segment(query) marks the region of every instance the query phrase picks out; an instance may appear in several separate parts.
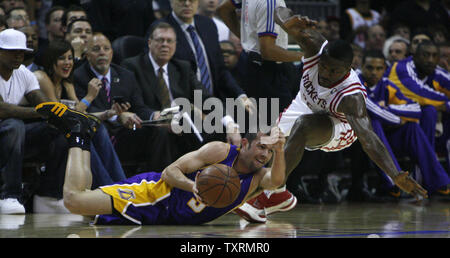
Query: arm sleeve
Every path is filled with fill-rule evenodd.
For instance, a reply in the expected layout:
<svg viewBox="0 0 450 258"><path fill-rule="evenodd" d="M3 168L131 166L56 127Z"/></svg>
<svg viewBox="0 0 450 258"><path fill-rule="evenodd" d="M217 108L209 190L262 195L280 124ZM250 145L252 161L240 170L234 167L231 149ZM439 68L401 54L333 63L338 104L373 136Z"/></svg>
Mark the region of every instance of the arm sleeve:
<svg viewBox="0 0 450 258"><path fill-rule="evenodd" d="M32 91L40 89L40 86L38 81L36 77L32 72L27 69L25 70L24 70L26 74L26 87L24 95L25 95Z"/></svg>
<svg viewBox="0 0 450 258"><path fill-rule="evenodd" d="M262 1L258 2L256 10L257 10L255 14L257 18L257 30L258 36L265 36L269 35L270 36L277 37L278 35L275 31L274 13L276 5L276 0L267 0L266 2Z"/></svg>

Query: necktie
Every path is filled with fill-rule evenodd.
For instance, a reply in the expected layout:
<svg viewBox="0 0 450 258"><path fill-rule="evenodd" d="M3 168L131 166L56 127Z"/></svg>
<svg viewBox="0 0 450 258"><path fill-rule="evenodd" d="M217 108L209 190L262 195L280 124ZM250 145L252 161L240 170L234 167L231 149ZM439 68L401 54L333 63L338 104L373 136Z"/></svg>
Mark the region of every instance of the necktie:
<svg viewBox="0 0 450 258"><path fill-rule="evenodd" d="M197 64L198 68L200 69L201 77L201 82L208 91L208 92L212 94L212 90L210 76L209 72L207 68L206 59L204 52L200 44L199 39L196 32L195 31L194 27L190 25L187 29L189 33L194 44L196 54Z"/></svg>
<svg viewBox="0 0 450 258"><path fill-rule="evenodd" d="M103 77L101 81L104 89L105 89L108 102L109 103L111 102L110 91L110 86L108 82L108 79L105 77Z"/></svg>
<svg viewBox="0 0 450 258"><path fill-rule="evenodd" d="M163 68L159 68L158 73L158 93L160 97L160 100L162 105L162 109L168 108L171 107L171 103L169 90L163 76L164 71Z"/></svg>

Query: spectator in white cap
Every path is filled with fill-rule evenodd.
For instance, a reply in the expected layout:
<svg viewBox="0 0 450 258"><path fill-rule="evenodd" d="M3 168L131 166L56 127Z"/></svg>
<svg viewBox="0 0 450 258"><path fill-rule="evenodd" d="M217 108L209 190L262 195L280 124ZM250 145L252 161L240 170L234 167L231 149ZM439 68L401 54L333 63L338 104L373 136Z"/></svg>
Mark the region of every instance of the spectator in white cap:
<svg viewBox="0 0 450 258"><path fill-rule="evenodd" d="M56 190L63 188L57 185L64 181L65 162L67 151L67 143L63 136L42 120L40 115L34 109L35 105L48 100L41 91L37 80L33 74L22 64L25 52L34 50L26 47L26 37L24 33L13 29L6 29L0 33L0 173L2 177L3 186L0 193L0 214L25 214L24 202L22 194L22 168L24 158L33 158L39 161L45 162L46 171L42 174L38 191L41 196L45 196L62 199L62 194ZM55 205L60 204L55 201ZM67 212L62 208L61 211Z"/></svg>

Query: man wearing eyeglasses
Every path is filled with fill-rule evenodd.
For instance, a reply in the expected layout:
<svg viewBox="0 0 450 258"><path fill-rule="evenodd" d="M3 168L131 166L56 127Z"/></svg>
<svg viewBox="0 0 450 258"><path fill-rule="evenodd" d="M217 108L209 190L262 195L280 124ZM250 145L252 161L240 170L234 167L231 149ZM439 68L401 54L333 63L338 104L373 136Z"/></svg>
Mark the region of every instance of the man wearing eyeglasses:
<svg viewBox="0 0 450 258"><path fill-rule="evenodd" d="M149 53L143 53L135 57L128 58L123 61L121 65L129 70L134 72L143 95L144 103L155 111L151 118L155 120L159 119L162 110L177 105L185 105L176 101L179 97L191 103L191 108L200 121L204 115L200 109L202 107L194 107L194 91L201 91L204 100L212 96L199 81L189 62L173 58L177 47L177 37L174 29L170 24L163 22L155 24L152 28L148 41ZM171 138L174 144L173 151L177 151L178 155L184 154L200 147L200 143L194 134L188 133L177 135L173 134L172 128L168 128L171 133Z"/></svg>
<svg viewBox="0 0 450 258"><path fill-rule="evenodd" d="M103 33L94 33L87 45L86 58L86 62L74 71L74 81L76 93L79 99L88 106L87 112L91 113L102 112L112 109L115 103L128 103L131 108L119 115L113 115L109 112L106 112L107 116L101 118L114 140L116 152L122 162L131 163L139 162L142 169L149 170L156 168L163 168L172 162L172 151L168 143L166 131L159 128L151 127L142 127L142 121L150 119L155 110L153 110L145 105L143 101L141 92L135 77L133 73L116 64L112 63L113 50L109 40ZM93 84L100 88L97 96L92 100L83 99ZM151 146L159 146L157 153Z"/></svg>
<svg viewBox="0 0 450 258"><path fill-rule="evenodd" d="M219 43L217 28L214 22L208 17L196 14L199 6L199 0L170 0L171 6L173 11L166 17L157 22L166 22L174 28L177 39L177 45L174 57L181 60L185 60L189 62L196 73L197 78L210 95L219 98L224 104L227 97L237 99L244 106L247 111L251 112L255 108L252 103L225 66ZM232 118L231 116L224 116L222 122L227 132L226 137L228 142L239 145L241 139L239 127ZM222 140L222 136L218 134L205 135L211 139L217 136L221 138L215 140Z"/></svg>

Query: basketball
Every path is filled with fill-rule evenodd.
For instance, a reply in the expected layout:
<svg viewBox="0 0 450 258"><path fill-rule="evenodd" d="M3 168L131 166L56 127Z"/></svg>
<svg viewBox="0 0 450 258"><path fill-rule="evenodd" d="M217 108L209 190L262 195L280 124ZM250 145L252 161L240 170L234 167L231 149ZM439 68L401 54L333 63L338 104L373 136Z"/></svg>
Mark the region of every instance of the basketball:
<svg viewBox="0 0 450 258"><path fill-rule="evenodd" d="M196 186L198 191L198 194L209 206L217 208L222 208L226 207L230 205L235 201L238 196L240 192L240 180L238 175L236 171L232 168L223 164L214 164L202 170L202 172L199 175L196 182Z"/></svg>

